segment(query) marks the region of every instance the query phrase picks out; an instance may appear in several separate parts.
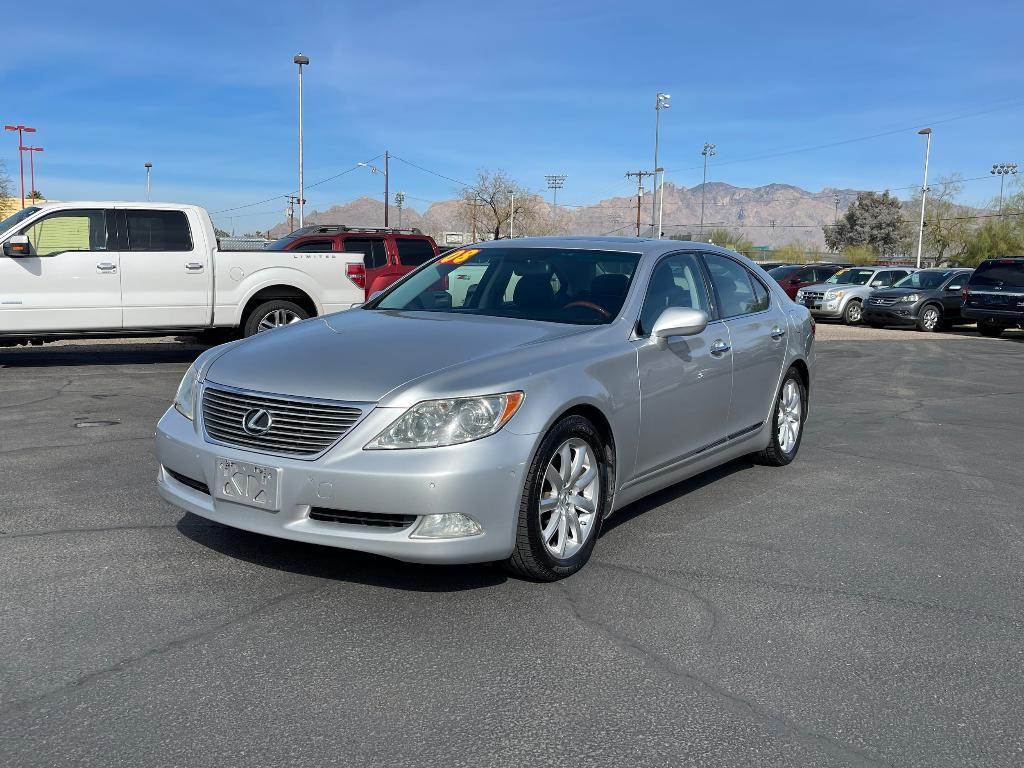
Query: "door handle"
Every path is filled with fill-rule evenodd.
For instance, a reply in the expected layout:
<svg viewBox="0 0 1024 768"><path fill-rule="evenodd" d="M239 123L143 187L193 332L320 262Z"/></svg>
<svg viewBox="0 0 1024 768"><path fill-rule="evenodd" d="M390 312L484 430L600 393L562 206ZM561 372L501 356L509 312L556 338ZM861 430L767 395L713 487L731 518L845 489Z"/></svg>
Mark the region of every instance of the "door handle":
<svg viewBox="0 0 1024 768"><path fill-rule="evenodd" d="M194 272L203 270L204 266L202 263L196 262L185 263L186 270Z"/></svg>
<svg viewBox="0 0 1024 768"><path fill-rule="evenodd" d="M770 335L773 340L778 340L785 336L786 330L778 326L776 326L771 329Z"/></svg>
<svg viewBox="0 0 1024 768"><path fill-rule="evenodd" d="M117 267L115 263L109 262L101 262L96 265L98 271L103 272L112 272L116 271Z"/></svg>
<svg viewBox="0 0 1024 768"><path fill-rule="evenodd" d="M710 352L714 355L720 355L726 353L731 349L731 345L720 339L712 343L710 347Z"/></svg>

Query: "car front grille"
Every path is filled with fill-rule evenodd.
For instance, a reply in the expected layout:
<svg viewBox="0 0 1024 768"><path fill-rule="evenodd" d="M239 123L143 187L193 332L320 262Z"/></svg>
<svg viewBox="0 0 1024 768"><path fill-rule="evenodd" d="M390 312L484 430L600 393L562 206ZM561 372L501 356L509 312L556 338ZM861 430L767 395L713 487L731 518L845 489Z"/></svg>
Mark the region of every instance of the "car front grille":
<svg viewBox="0 0 1024 768"><path fill-rule="evenodd" d="M873 305L882 306L891 306L895 304L898 300L897 298L889 298L875 297L868 299L868 303Z"/></svg>
<svg viewBox="0 0 1024 768"><path fill-rule="evenodd" d="M206 384L202 397L203 426L208 438L215 442L258 452L306 457L319 456L344 436L361 417L363 409L351 405L286 397L224 388L214 384ZM270 419L263 418L259 426L269 425L263 432L245 427L246 420L258 415L258 411L266 411Z"/></svg>
<svg viewBox="0 0 1024 768"><path fill-rule="evenodd" d="M824 292L816 292L804 291L803 295L805 300L811 300L819 302L823 300L824 296Z"/></svg>
<svg viewBox="0 0 1024 768"><path fill-rule="evenodd" d="M309 517L317 521L372 527L395 529L403 529L411 525L416 519L416 515L396 514L370 514L316 507L310 510Z"/></svg>

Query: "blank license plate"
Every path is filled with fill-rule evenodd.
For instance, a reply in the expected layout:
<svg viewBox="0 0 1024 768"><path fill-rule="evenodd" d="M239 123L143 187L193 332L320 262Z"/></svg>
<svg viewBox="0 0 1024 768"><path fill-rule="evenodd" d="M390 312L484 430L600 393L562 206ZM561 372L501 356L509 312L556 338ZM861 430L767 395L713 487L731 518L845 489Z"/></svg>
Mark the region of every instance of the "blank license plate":
<svg viewBox="0 0 1024 768"><path fill-rule="evenodd" d="M278 489L279 469L221 458L217 459L216 481L213 488L214 496L238 503L276 512L279 508Z"/></svg>

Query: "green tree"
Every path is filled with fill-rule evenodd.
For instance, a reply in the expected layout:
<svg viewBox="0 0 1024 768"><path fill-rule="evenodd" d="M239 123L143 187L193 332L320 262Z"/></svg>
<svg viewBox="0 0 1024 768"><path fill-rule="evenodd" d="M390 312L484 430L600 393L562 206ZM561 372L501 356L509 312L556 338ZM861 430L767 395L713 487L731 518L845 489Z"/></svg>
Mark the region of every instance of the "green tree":
<svg viewBox="0 0 1024 768"><path fill-rule="evenodd" d="M924 252L934 256L936 265L958 262L963 256L972 237L975 223L969 216L970 210L956 203L955 199L962 190L962 178L960 173L938 179L934 187L930 186L925 206L925 221L923 245ZM920 211L921 197L919 192L912 199L909 206L912 210Z"/></svg>
<svg viewBox="0 0 1024 768"><path fill-rule="evenodd" d="M911 237L910 227L904 219L900 201L888 193L861 192L836 224L822 226L827 247L833 251L842 251L851 246L866 246L872 249L876 257L887 257L908 253Z"/></svg>
<svg viewBox="0 0 1024 768"><path fill-rule="evenodd" d="M743 234L735 232L725 228L717 228L709 231L706 236L708 242L715 244L740 253L747 253L753 250L753 242Z"/></svg>
<svg viewBox="0 0 1024 768"><path fill-rule="evenodd" d="M1019 221L1020 217L990 218L974 231L958 262L965 266L976 266L985 259L1024 254L1024 228Z"/></svg>
<svg viewBox="0 0 1024 768"><path fill-rule="evenodd" d="M794 263L804 263L807 259L807 254L814 250L809 246L800 240L794 240L772 251L771 256L772 260Z"/></svg>
<svg viewBox="0 0 1024 768"><path fill-rule="evenodd" d="M871 247L863 245L856 245L844 248L841 254L843 260L855 265L861 266L874 264L877 260L877 256L875 252Z"/></svg>

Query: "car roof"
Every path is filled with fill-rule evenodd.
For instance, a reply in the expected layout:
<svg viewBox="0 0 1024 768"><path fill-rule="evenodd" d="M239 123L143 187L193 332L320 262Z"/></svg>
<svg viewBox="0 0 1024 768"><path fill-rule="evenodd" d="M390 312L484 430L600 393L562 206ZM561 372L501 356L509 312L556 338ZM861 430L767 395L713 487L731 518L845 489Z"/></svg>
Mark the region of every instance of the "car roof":
<svg viewBox="0 0 1024 768"><path fill-rule="evenodd" d="M711 252L727 253L740 257L753 264L751 260L726 248L706 243L679 240L596 235L598 236L548 236L493 240L459 246L464 249L469 247L482 249L499 247L552 248L630 252L645 255L659 255L680 250L701 250Z"/></svg>

